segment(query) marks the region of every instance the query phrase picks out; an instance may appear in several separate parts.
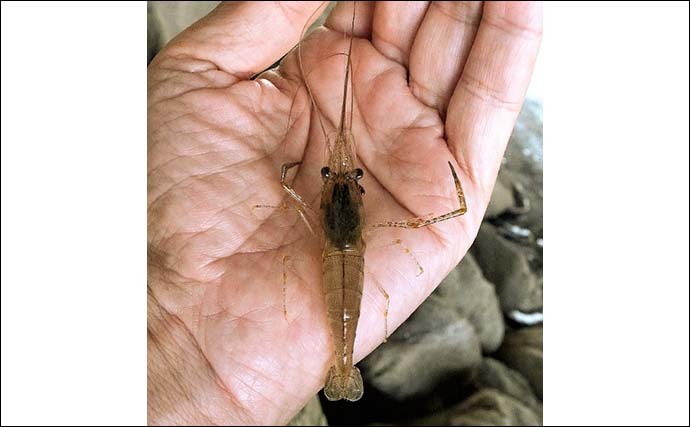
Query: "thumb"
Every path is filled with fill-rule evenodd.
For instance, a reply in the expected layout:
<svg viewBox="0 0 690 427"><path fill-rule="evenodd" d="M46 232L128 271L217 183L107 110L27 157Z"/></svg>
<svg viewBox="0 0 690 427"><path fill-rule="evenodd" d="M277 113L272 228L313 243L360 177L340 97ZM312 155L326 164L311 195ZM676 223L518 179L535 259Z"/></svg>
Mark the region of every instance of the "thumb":
<svg viewBox="0 0 690 427"><path fill-rule="evenodd" d="M169 43L159 56L185 57L209 61L221 70L230 74L237 80L246 79L268 67L291 49L298 42L303 30L317 18L328 2L223 2L207 16L197 22L179 35Z"/></svg>

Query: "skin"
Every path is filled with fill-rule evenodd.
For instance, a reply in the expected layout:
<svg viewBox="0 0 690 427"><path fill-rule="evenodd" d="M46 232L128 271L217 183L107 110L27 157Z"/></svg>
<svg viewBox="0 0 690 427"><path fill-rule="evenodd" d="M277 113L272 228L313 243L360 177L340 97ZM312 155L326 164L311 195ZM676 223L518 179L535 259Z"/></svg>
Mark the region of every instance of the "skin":
<svg viewBox="0 0 690 427"><path fill-rule="evenodd" d="M334 354L326 320L321 271L321 241L313 236L293 209L252 209L255 204L279 205L288 200L278 181L281 164L300 160L304 163L290 172L293 187L314 209L318 209L322 182L319 172L326 163L326 142L302 82L294 50L277 71L267 72L254 81L248 78L271 65L298 42L303 26L318 5L311 3L274 4L265 2L224 4L172 41L149 65L148 74L148 424L278 424L287 422L323 385ZM542 20L540 3L412 3L404 7L384 3L358 4L353 51L354 113L352 131L356 142L357 166L362 168L366 225L448 212L459 207L446 161L455 165L469 206L465 216L418 230L368 229L364 291L354 359L360 360L384 341L384 298L375 285L383 287L391 297L388 325L390 332L403 322L462 258L475 237L490 197L505 147L524 98L541 39ZM325 26L302 43L304 69L328 133L337 128L342 97L343 56L332 54L345 51L353 4L339 3ZM426 270L420 277L410 255L391 242L399 237ZM283 256L292 256L287 266L286 319L283 310Z"/></svg>

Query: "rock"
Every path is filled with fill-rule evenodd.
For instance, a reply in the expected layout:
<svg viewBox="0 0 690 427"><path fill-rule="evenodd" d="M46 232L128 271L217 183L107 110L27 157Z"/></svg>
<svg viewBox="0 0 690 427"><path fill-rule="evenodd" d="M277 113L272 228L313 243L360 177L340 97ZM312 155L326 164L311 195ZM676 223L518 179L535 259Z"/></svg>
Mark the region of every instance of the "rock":
<svg viewBox="0 0 690 427"><path fill-rule="evenodd" d="M507 332L505 340L498 352L497 357L510 367L518 372L527 379L538 398L543 400L543 329L541 325Z"/></svg>
<svg viewBox="0 0 690 427"><path fill-rule="evenodd" d="M541 103L535 100L527 98L524 102L515 125L511 134L505 156L506 160L504 163L507 169L521 171L523 174L534 177L541 177L543 169L543 107ZM541 185L535 188L541 189Z"/></svg>
<svg viewBox="0 0 690 427"><path fill-rule="evenodd" d="M486 278L495 285L502 309L506 313L515 310L528 313L542 310L542 283L531 270L526 250L519 245L500 236L494 226L485 221L481 226L476 240L471 249L472 253Z"/></svg>
<svg viewBox="0 0 690 427"><path fill-rule="evenodd" d="M541 417L537 412L516 399L495 389L484 389L474 394L462 402L448 409L433 415L415 421L413 425L487 426L542 425Z"/></svg>
<svg viewBox="0 0 690 427"><path fill-rule="evenodd" d="M537 399L529 383L521 374L498 361L488 357L483 359L482 363L476 372L473 382L477 389L494 389L519 401L536 412L541 413L541 406Z"/></svg>
<svg viewBox="0 0 690 427"><path fill-rule="evenodd" d="M484 352L491 353L499 347L503 339L504 329L504 323L498 299L493 285L485 279L477 263L471 254L467 254L460 263L442 282L429 299L434 299L438 298L444 303L455 309L463 317L469 320L478 335Z"/></svg>
<svg viewBox="0 0 690 427"><path fill-rule="evenodd" d="M536 279L536 283L531 279L527 279L522 294L518 301L505 295L511 292L510 288L499 289L505 284L496 282L495 276L485 270L485 265L489 260L475 253L486 278L497 285L503 308L507 312L521 305L520 311L529 312L541 308L541 286L543 242L543 194L542 107L540 103L527 99L524 104L508 145L498 177L497 184L486 217L504 239L516 244L501 252L509 256L521 251L522 253L515 262L501 265L507 259L494 256L495 264L506 275L509 268L517 275L527 271L525 264L529 265L529 270ZM488 240L487 245L502 245L502 240ZM494 255L493 246L484 252L489 256ZM479 244L482 236L487 235L483 232L478 239ZM507 298L514 300L506 305Z"/></svg>
<svg viewBox="0 0 690 427"><path fill-rule="evenodd" d="M438 383L450 375L469 374L481 361L481 348L479 340L472 325L453 310L433 302L421 307L406 324L393 334L388 343L381 346L360 363L365 381L373 386L388 397L400 401L427 394L434 390Z"/></svg>
<svg viewBox="0 0 690 427"><path fill-rule="evenodd" d="M361 363L363 377L385 395L399 401L429 393L443 380L450 375L463 376L470 380L472 369L480 364L482 351L493 352L500 346L504 332L503 317L494 288L483 276L472 256L468 254L411 317L389 338L389 342L381 346Z"/></svg>
<svg viewBox="0 0 690 427"><path fill-rule="evenodd" d="M543 180L542 119L543 109L540 103L533 100L527 99L524 104L510 138L499 174L497 182L504 186L512 191L515 205L524 212L511 218L510 222L521 227L530 229L538 239L543 237ZM488 214L486 218L492 218Z"/></svg>
<svg viewBox="0 0 690 427"><path fill-rule="evenodd" d="M492 218L497 216L511 208L515 205L515 201L511 187L502 182L500 173L499 178L496 182L493 191L489 205L485 214L485 218Z"/></svg>
<svg viewBox="0 0 690 427"><path fill-rule="evenodd" d="M287 424L291 426L326 426L328 425L326 417L323 411L317 394L307 403L307 405Z"/></svg>
<svg viewBox="0 0 690 427"><path fill-rule="evenodd" d="M153 9L152 2L148 2L147 5L147 63L149 63L160 49L159 42L160 42L159 37L160 32L158 28L158 22L154 14Z"/></svg>
<svg viewBox="0 0 690 427"><path fill-rule="evenodd" d="M454 404L447 408L436 409L433 414L417 419L408 419L398 420L398 424L409 425L542 425L542 405L536 398L527 380L519 373L506 366L501 362L491 358L484 358L474 371L472 382L473 389L468 390L468 397L458 403Z"/></svg>

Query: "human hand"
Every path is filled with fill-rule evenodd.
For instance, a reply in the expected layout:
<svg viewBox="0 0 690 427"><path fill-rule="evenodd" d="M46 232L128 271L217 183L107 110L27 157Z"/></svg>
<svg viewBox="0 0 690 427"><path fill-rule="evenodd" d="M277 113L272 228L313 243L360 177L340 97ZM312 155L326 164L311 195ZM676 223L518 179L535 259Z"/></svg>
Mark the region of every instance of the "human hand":
<svg viewBox="0 0 690 427"><path fill-rule="evenodd" d="M303 162L293 174L293 187L317 211L327 144L303 83L296 52L292 51L278 68L249 81L297 43L304 24L318 5L307 2L285 3L225 3L172 41L150 64L148 72L148 342L149 424L270 424L287 422L322 386L333 355L323 299L319 239L313 237L294 211L254 209L257 204L279 205L288 200L278 182L281 163ZM502 156L527 88L541 38L541 5L537 3L440 3L410 2L406 5L384 3L358 3L353 50L354 115L352 128L363 179L366 224L448 212L459 207L446 161L454 163L469 207L465 216L417 230L378 229L367 234L366 275L354 360L362 359L384 340L384 299L374 284L379 283L391 296L388 324L391 332L414 311L464 255L476 235L491 194ZM328 131L333 131L339 122L344 76L344 56L350 30L352 3L340 3L324 26L301 43L304 71ZM400 237L426 271L420 277L410 255L389 243ZM283 256L293 257L287 270L286 319L283 310Z"/></svg>

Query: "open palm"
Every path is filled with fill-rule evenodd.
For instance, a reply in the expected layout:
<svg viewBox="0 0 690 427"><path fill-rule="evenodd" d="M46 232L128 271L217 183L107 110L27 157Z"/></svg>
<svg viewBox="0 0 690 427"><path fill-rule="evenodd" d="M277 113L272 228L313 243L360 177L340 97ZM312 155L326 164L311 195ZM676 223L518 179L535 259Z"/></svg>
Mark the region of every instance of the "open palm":
<svg viewBox="0 0 690 427"><path fill-rule="evenodd" d="M332 139L339 124L347 45L353 4L339 4L325 25L301 43L303 74L294 49L277 68L249 81L251 74L266 67L296 43L302 28L317 4L250 4L225 4L170 43L149 66L148 193L149 315L149 423L285 423L321 388L332 361L332 342L326 325L317 216L307 213L317 236L312 235L279 183L281 164L302 161L287 180L317 213L321 188L320 168L327 164L327 142L322 129ZM354 103L352 130L363 178L366 225L448 212L459 207L447 161L455 166L467 198L468 212L465 216L417 230L368 227L364 292L354 360L360 360L383 341L386 301L377 284L390 294L389 333L411 314L466 252L476 234L491 193L502 155L524 96L539 43L541 22L539 5L491 3L468 5L415 3L405 7L384 3L358 5L352 54ZM305 77L311 87L316 109L304 87Z"/></svg>

